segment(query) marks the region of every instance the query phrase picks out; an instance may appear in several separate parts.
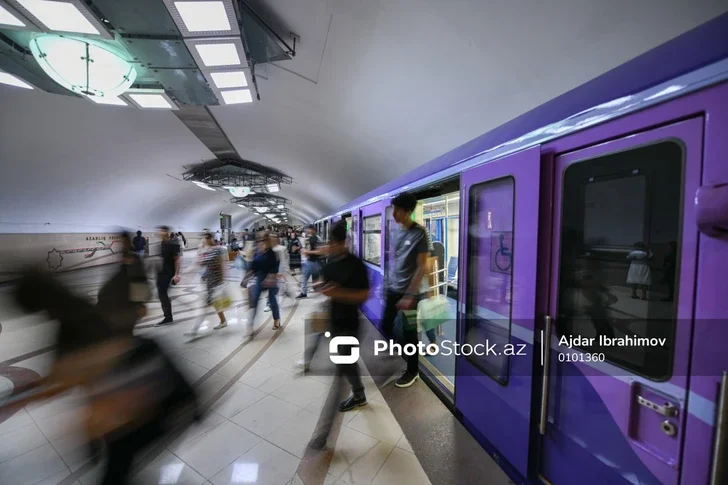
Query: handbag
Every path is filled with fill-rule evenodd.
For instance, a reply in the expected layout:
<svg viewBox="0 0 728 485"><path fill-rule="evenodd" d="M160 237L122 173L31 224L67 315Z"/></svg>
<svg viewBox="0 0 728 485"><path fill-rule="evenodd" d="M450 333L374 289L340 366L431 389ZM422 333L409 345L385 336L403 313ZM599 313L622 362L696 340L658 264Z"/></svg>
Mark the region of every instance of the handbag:
<svg viewBox="0 0 728 485"><path fill-rule="evenodd" d="M307 316L305 321L306 325L306 331L316 334L320 334L324 333L329 330L330 324L330 314L326 311L321 310L312 313Z"/></svg>
<svg viewBox="0 0 728 485"><path fill-rule="evenodd" d="M229 308L232 304L232 300L229 295L225 288L222 284L213 291L212 305L217 312L221 312Z"/></svg>
<svg viewBox="0 0 728 485"><path fill-rule="evenodd" d="M449 306L448 299L442 295L438 295L433 297L425 299L419 302L417 310L417 317L418 330L430 330L440 325L445 321L450 320L449 311Z"/></svg>

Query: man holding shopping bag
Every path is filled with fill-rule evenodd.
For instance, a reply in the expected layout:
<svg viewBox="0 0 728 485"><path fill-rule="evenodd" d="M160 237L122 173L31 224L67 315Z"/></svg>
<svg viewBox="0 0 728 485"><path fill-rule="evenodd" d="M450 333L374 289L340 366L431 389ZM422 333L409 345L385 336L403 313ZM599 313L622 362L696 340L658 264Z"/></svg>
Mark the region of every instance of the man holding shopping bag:
<svg viewBox="0 0 728 485"><path fill-rule="evenodd" d="M382 327L386 335L391 337L395 335L395 320L401 328L401 337L402 345L411 344L418 346L419 339L417 329L417 306L422 297L422 284L426 271L429 252L426 230L411 218L417 204L417 199L413 194L401 193L392 200L394 221L403 226L395 243L393 263L387 280L386 299ZM415 353L406 357L407 369L395 383L396 387L409 387L419 378L419 356Z"/></svg>

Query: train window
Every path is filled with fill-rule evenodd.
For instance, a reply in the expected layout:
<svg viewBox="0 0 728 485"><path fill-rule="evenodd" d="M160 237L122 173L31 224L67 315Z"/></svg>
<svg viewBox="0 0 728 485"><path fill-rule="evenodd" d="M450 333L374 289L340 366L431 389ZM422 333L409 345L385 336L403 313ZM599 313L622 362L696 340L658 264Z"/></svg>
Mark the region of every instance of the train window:
<svg viewBox="0 0 728 485"><path fill-rule="evenodd" d="M380 267L381 264L381 251L382 217L380 214L363 218L363 238L363 260Z"/></svg>
<svg viewBox="0 0 728 485"><path fill-rule="evenodd" d="M588 352L603 353L607 361L653 380L666 380L671 374L677 308L675 304L679 264L679 247L682 207L682 179L683 151L681 145L673 141L656 143L571 164L564 173L559 278L559 300L557 334L584 338L579 341L592 344L579 347ZM619 339L624 342L639 339L664 339L664 345L607 345Z"/></svg>
<svg viewBox="0 0 728 485"><path fill-rule="evenodd" d="M515 181L512 176L475 185L470 189L468 233L468 275L466 301L465 343L482 349L483 343L496 344L495 348L502 348L510 342L512 303L512 276L514 257L514 211ZM478 355L472 353L467 358L472 363L501 384L507 384L509 359L508 355Z"/></svg>

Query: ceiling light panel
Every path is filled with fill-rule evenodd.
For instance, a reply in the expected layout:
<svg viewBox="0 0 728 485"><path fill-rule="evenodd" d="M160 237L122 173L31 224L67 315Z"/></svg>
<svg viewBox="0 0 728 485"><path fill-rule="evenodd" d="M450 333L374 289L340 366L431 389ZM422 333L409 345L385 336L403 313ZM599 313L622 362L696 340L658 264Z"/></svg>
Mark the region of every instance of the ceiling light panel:
<svg viewBox="0 0 728 485"><path fill-rule="evenodd" d="M216 88L221 89L248 87L248 83L246 74L244 70L236 70L234 71L224 71L210 72L209 75Z"/></svg>
<svg viewBox="0 0 728 485"><path fill-rule="evenodd" d="M34 87L14 75L0 71L0 84L8 85L21 88L28 89L32 89Z"/></svg>
<svg viewBox="0 0 728 485"><path fill-rule="evenodd" d="M195 49L206 67L215 67L233 65L240 65L241 63L240 57L234 43L220 43L218 44L199 44L195 45Z"/></svg>
<svg viewBox="0 0 728 485"><path fill-rule="evenodd" d="M4 0L0 0L0 29L23 30L29 30L36 31L40 30L37 26L11 5Z"/></svg>
<svg viewBox="0 0 728 485"><path fill-rule="evenodd" d="M171 98L162 90L153 89L143 90L131 90L123 95L124 98L138 108L143 109L170 109L177 110L178 108Z"/></svg>
<svg viewBox="0 0 728 485"><path fill-rule="evenodd" d="M185 39L185 42L191 54L200 68L207 71L216 71L248 68L247 60L245 56L241 38L239 37L227 37L223 38Z"/></svg>
<svg viewBox="0 0 728 485"><path fill-rule="evenodd" d="M240 36L239 25L232 0L164 0L165 5L183 37Z"/></svg>
<svg viewBox="0 0 728 485"><path fill-rule="evenodd" d="M44 30L50 32L60 32L82 34L98 35L108 39L113 39L112 35L88 8L82 0L10 0L13 6L22 14Z"/></svg>
<svg viewBox="0 0 728 485"><path fill-rule="evenodd" d="M125 106L129 106L128 103L119 97L107 97L87 96L87 98L97 104L104 105Z"/></svg>
<svg viewBox="0 0 728 485"><path fill-rule="evenodd" d="M253 101L252 95L249 89L242 89L238 90L225 90L220 92L226 105L249 103Z"/></svg>

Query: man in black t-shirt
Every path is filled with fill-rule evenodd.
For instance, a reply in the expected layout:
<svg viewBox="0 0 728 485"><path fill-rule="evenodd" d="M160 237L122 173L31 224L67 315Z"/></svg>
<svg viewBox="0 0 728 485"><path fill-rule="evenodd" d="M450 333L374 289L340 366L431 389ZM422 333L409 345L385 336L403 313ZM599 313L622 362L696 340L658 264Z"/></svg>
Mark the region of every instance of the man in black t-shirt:
<svg viewBox="0 0 728 485"><path fill-rule="evenodd" d="M320 246L320 241L317 235L317 232L313 225L306 228L308 237L305 241L305 249L301 250L302 258L303 274L301 282L301 292L296 299L307 298L307 292L308 280L310 276L313 284L317 281L319 277L321 269L320 264L320 256L322 252Z"/></svg>
<svg viewBox="0 0 728 485"><path fill-rule="evenodd" d="M346 245L346 225L337 223L331 230L328 251L328 263L322 270L323 287L321 292L329 298L328 305L332 338L344 336L358 337L359 329L359 309L369 296L369 283L365 266L359 258L348 252ZM326 444L334 419L335 409L344 412L358 408L367 404L364 388L359 371L358 362L350 364L337 364L337 381L342 374L352 387L352 395L336 406L329 400L322 411L322 416L319 421L319 427L309 445L321 450ZM346 346L339 345L338 350L339 355L346 355ZM338 389L340 385L336 382L332 388Z"/></svg>
<svg viewBox="0 0 728 485"><path fill-rule="evenodd" d="M161 226L159 229L159 234L162 239L160 249L162 260L161 266L157 275L156 280L158 295L165 318L154 326L161 326L168 325L173 323L171 302L168 295L168 290L171 283L177 284L180 279L180 258L179 260L180 246L171 240L168 226Z"/></svg>

